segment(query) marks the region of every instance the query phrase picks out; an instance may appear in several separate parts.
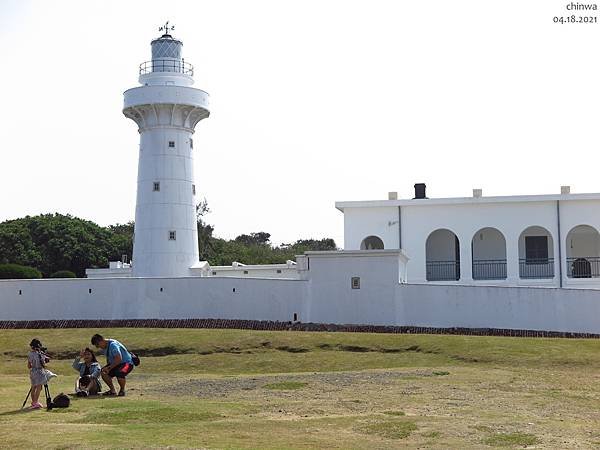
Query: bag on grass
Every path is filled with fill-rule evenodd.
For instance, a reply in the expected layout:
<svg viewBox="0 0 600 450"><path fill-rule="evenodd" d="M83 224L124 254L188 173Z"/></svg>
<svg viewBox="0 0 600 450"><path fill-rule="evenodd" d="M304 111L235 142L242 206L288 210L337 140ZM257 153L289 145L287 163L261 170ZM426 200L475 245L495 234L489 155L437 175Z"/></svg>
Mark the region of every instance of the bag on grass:
<svg viewBox="0 0 600 450"><path fill-rule="evenodd" d="M52 407L57 408L65 408L69 407L70 403L70 398L66 395L63 393L59 393L52 401Z"/></svg>

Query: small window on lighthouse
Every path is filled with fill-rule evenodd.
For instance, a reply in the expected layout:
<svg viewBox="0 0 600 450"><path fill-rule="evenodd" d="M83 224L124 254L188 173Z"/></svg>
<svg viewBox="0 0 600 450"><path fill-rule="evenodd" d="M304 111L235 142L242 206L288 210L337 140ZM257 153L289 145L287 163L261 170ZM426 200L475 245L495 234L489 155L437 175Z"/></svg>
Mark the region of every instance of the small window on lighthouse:
<svg viewBox="0 0 600 450"><path fill-rule="evenodd" d="M153 191L157 192L160 191L160 182L154 182L153 185Z"/></svg>
<svg viewBox="0 0 600 450"><path fill-rule="evenodd" d="M175 148L175 141L169 141L168 145L170 149L171 148Z"/></svg>
<svg viewBox="0 0 600 450"><path fill-rule="evenodd" d="M196 195L196 188L194 184L193 183L192 188L193 195Z"/></svg>
<svg viewBox="0 0 600 450"><path fill-rule="evenodd" d="M176 231L169 231L169 240L176 240Z"/></svg>
<svg viewBox="0 0 600 450"><path fill-rule="evenodd" d="M193 148L193 140L194 139L190 138L190 148L194 149Z"/></svg>

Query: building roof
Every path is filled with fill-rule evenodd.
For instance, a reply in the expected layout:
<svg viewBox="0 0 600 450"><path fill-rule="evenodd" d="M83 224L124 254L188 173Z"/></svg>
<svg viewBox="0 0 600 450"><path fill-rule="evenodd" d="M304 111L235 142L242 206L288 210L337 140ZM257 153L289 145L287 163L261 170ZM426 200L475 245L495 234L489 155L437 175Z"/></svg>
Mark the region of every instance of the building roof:
<svg viewBox="0 0 600 450"><path fill-rule="evenodd" d="M414 206L453 205L478 204L505 203L543 202L554 201L571 201L594 200L600 200L600 193L582 193L580 194L566 194L532 195L500 196L478 197L431 198L421 199L376 200L354 201L340 201L335 203L335 207L343 213L345 208L362 208L385 207Z"/></svg>

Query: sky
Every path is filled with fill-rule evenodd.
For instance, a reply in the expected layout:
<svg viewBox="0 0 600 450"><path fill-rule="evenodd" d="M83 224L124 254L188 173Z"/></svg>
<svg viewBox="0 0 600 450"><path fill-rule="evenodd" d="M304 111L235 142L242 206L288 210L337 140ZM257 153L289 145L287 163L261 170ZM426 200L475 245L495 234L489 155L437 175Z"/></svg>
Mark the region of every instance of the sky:
<svg viewBox="0 0 600 450"><path fill-rule="evenodd" d="M176 26L173 35L184 42L184 59L195 66L195 86L211 95L211 116L198 124L194 138L196 187L211 209L206 221L214 225L216 235L226 238L257 231L270 232L274 243L288 243L303 238L333 237L340 247L343 243L343 214L334 208L335 201L386 199L388 191L397 191L400 198L413 198L413 183L426 182L428 197L471 196L473 188L482 188L484 195L559 194L561 185L572 185L572 192L600 192L599 149L600 60L598 54L600 23L554 23L554 17L600 14L567 11L568 1L540 0L317 1L104 1L100 2L0 0L0 101L0 221L54 211L91 220L103 226L134 220L139 136L135 124L122 115L123 91L138 85L138 64L150 59L150 41L160 35L158 27L167 20Z"/></svg>

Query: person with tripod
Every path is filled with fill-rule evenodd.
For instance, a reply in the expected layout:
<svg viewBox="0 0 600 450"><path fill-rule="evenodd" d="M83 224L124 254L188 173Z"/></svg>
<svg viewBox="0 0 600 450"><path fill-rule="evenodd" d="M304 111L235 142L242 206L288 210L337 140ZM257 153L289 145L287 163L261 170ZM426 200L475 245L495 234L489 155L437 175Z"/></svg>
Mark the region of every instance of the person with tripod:
<svg viewBox="0 0 600 450"><path fill-rule="evenodd" d="M31 350L28 355L28 367L30 370L31 390L30 388L31 400L31 409L39 409L43 407L39 402L39 397L43 386L48 384L49 380L57 376L46 368L46 364L49 362L49 358L45 352L45 349L39 339L33 339L30 344Z"/></svg>

